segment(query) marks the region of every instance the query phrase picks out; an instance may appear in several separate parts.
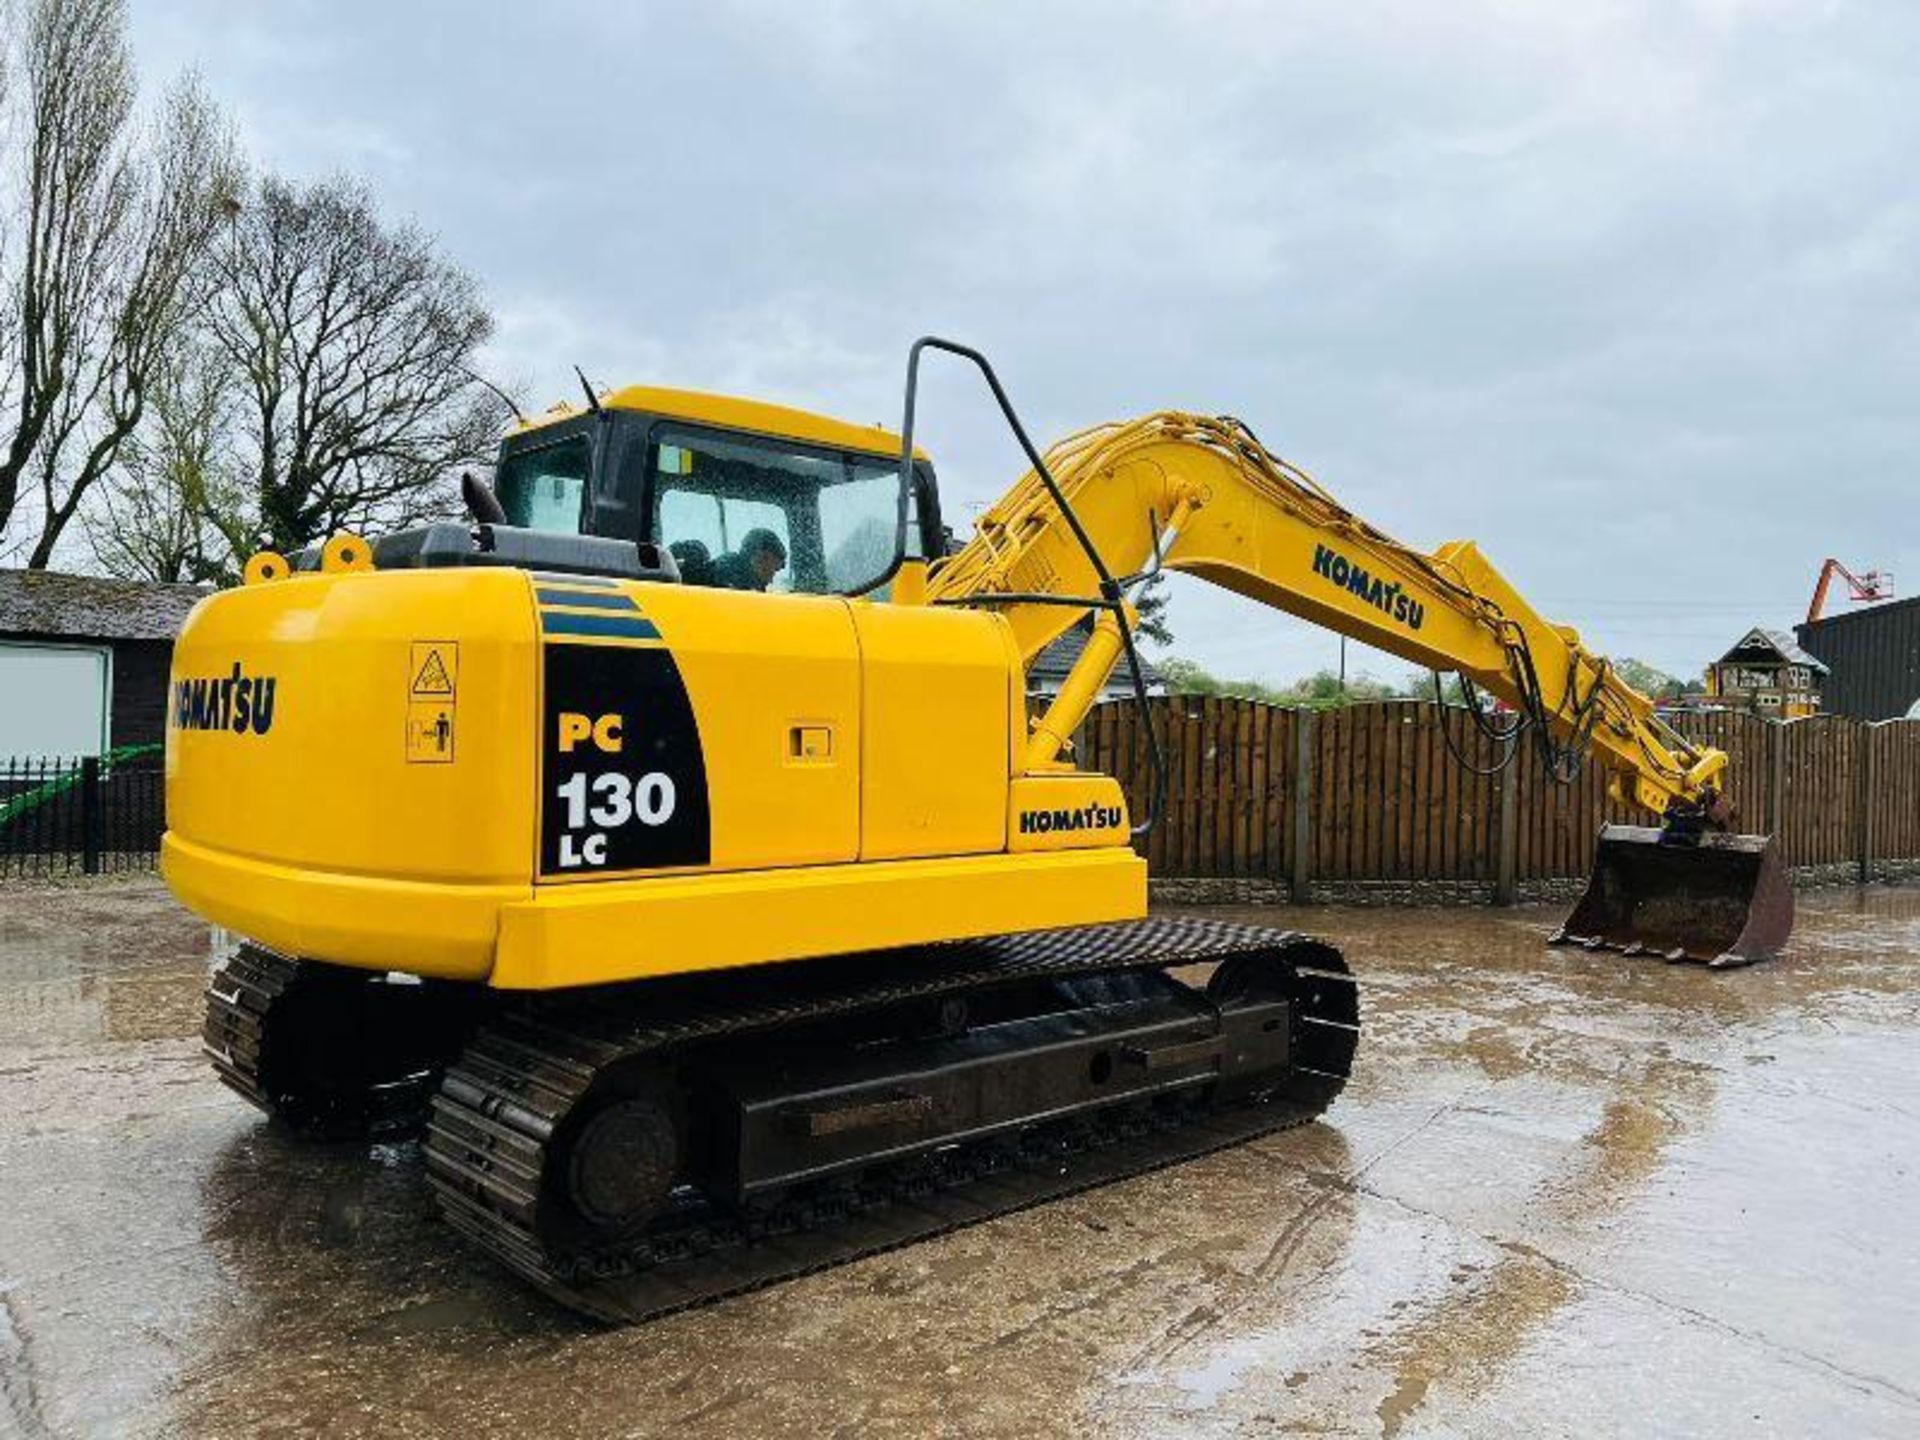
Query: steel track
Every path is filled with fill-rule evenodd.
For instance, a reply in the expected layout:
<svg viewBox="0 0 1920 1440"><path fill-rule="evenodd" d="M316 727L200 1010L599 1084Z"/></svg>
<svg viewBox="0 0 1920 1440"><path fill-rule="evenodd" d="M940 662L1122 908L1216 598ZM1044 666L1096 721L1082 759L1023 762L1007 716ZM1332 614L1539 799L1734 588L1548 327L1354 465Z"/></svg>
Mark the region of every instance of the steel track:
<svg viewBox="0 0 1920 1440"><path fill-rule="evenodd" d="M474 1011L472 987L440 988L430 997L419 987L379 987L380 975L297 961L247 941L211 974L201 1044L223 1083L277 1121L308 1136L334 1138L395 1138L418 1132L425 1123L444 1060L458 1051L461 1031L456 1017ZM341 1027L339 1016L360 1001L371 1007L398 1002L418 1021L415 1038L422 1049L416 1064L377 1083L354 1084L348 1056L342 1056L339 1074L315 1075L310 1060L317 1048L314 1033L300 1034L301 1026L326 1025L320 1045L360 1042L364 1047L382 1043L364 1030ZM306 1070L288 1063L289 1056L308 1063Z"/></svg>
<svg viewBox="0 0 1920 1440"><path fill-rule="evenodd" d="M1356 989L1337 950L1303 936L1206 920L1157 919L1018 935L749 972L546 997L507 1009L484 1026L440 1084L424 1144L429 1178L445 1217L461 1234L562 1304L609 1322L630 1323L672 1313L893 1248L1298 1125L1322 1113L1343 1087L1357 1037ZM682 1047L1021 982L1223 961L1237 955L1271 956L1294 975L1290 1069L1264 1093L1214 1105L1197 1098L1115 1105L1003 1136L951 1146L920 1162L895 1162L735 1211L695 1201L673 1206L645 1234L619 1248L557 1255L541 1239L538 1214L552 1145L569 1112L611 1068L668 1056Z"/></svg>

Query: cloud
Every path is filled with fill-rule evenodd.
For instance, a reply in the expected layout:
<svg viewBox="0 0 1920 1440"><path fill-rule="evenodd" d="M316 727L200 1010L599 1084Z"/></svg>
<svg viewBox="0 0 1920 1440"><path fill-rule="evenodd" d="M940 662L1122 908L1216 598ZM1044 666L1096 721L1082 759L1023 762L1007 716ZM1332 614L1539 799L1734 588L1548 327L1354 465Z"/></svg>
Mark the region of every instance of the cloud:
<svg viewBox="0 0 1920 1440"><path fill-rule="evenodd" d="M1910 174L1920 123L1909 73L1920 13L1901 3L1374 3L1288 7L1209 0L1181 4L548 6L536 24L511 6L230 9L209 0L136 4L136 40L150 73L197 61L270 163L303 172L357 169L482 277L502 320L491 358L545 399L571 394L574 362L605 384L639 380L743 390L868 421L896 415L906 344L928 330L979 343L994 356L1037 435L1163 406L1235 412L1376 524L1419 544L1470 536L1530 595L1604 646L1691 673L1750 622L1791 623L1825 554L1920 575L1915 540L1891 518L1920 438L1920 215ZM1335 660L1337 640L1195 583L1172 606L1180 650L1214 667L1272 680ZM967 376L938 371L927 382L926 431L958 517L990 500L1019 470L1012 446Z"/></svg>

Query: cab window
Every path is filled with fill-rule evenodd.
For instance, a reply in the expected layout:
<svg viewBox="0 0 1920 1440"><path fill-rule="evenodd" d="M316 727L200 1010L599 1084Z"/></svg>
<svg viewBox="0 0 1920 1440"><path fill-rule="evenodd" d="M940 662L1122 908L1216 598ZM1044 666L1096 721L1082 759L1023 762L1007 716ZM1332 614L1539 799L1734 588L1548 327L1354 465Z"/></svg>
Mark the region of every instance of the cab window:
<svg viewBox="0 0 1920 1440"><path fill-rule="evenodd" d="M818 519L828 587L838 593L850 593L869 587L893 567L898 541L899 470L894 461L849 455L844 479L819 491Z"/></svg>
<svg viewBox="0 0 1920 1440"><path fill-rule="evenodd" d="M766 585L755 584L726 562L728 557L739 556L750 536L762 549L761 531L778 541L775 557L791 556L791 539L786 509L773 501L750 496L717 494L675 484L670 476L659 492L657 532L677 559L684 583L735 588L761 588L778 592L792 590L790 569L784 565L773 573Z"/></svg>
<svg viewBox="0 0 1920 1440"><path fill-rule="evenodd" d="M898 472L889 460L734 434L663 425L656 432L650 460L651 533L676 557L685 583L739 589L820 594L851 594L869 591L892 571L899 543Z"/></svg>
<svg viewBox="0 0 1920 1440"><path fill-rule="evenodd" d="M591 459L590 439L581 433L548 445L513 452L504 456L496 473L494 488L511 525L539 530L571 534L580 532Z"/></svg>

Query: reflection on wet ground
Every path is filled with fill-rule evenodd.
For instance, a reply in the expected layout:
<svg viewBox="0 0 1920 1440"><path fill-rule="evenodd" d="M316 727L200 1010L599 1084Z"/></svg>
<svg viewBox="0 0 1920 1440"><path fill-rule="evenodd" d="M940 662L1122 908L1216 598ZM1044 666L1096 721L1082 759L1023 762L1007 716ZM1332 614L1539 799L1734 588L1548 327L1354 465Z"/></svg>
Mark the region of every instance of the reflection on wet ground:
<svg viewBox="0 0 1920 1440"><path fill-rule="evenodd" d="M551 1434L1234 1434L1915 1433L1920 1430L1920 1275L1910 1238L1920 1137L1920 890L1883 888L1805 895L1794 945L1779 963L1733 974L1543 948L1549 911L1254 911L1244 918L1310 929L1341 943L1363 983L1368 1021L1358 1078L1323 1124L636 1331L599 1331L553 1308L466 1253L434 1218L413 1147L309 1147L281 1137L215 1084L195 1053L206 936L149 882L0 895L0 1422L26 1434L484 1433Z"/></svg>

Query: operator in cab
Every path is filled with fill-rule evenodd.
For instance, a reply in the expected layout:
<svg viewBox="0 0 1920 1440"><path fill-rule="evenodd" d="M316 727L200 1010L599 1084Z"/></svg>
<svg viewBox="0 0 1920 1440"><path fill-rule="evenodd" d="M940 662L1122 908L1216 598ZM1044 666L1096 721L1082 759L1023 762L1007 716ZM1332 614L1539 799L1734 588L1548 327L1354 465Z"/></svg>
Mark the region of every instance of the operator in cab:
<svg viewBox="0 0 1920 1440"><path fill-rule="evenodd" d="M743 590L764 591L788 562L785 545L771 530L756 527L745 534L737 551L724 554L713 562L713 583L725 587Z"/></svg>

